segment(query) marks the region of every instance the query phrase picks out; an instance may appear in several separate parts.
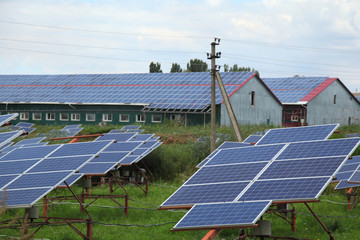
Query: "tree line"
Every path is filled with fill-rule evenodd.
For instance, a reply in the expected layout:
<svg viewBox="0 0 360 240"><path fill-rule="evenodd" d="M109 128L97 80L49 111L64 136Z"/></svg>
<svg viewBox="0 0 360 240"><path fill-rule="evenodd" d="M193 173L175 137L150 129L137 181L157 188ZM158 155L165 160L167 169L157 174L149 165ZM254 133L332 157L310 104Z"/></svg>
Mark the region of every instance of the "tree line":
<svg viewBox="0 0 360 240"><path fill-rule="evenodd" d="M209 71L208 64L205 62L199 59L194 58L196 59L191 59L184 70L181 68L180 64L176 63L173 63L171 69L170 68L170 73L183 72L207 72ZM231 68L228 64L224 64L224 72L255 72L259 75L259 72L253 68L247 67L240 67L236 64L234 64ZM158 62L151 62L149 66L149 72L152 73L162 73L161 64Z"/></svg>

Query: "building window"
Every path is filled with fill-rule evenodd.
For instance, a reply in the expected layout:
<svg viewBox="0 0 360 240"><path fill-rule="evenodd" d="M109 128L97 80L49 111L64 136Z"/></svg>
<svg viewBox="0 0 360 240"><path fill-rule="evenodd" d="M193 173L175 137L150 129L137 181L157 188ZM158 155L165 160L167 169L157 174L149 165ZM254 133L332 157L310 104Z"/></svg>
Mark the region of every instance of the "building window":
<svg viewBox="0 0 360 240"><path fill-rule="evenodd" d="M136 122L145 122L145 115L143 114L137 114L136 117Z"/></svg>
<svg viewBox="0 0 360 240"><path fill-rule="evenodd" d="M68 121L69 119L69 114L67 113L60 113L60 120L63 121Z"/></svg>
<svg viewBox="0 0 360 240"><path fill-rule="evenodd" d="M40 113L33 113L32 116L33 120L41 120L42 118L42 114Z"/></svg>
<svg viewBox="0 0 360 240"><path fill-rule="evenodd" d="M255 105L255 91L252 91L251 94L251 106L254 107Z"/></svg>
<svg viewBox="0 0 360 240"><path fill-rule="evenodd" d="M160 114L153 114L152 117L152 122L157 123L161 123L162 119L162 115Z"/></svg>
<svg viewBox="0 0 360 240"><path fill-rule="evenodd" d="M20 113L20 120L29 120L29 113L27 112L24 112Z"/></svg>
<svg viewBox="0 0 360 240"><path fill-rule="evenodd" d="M71 121L80 121L80 113L71 113Z"/></svg>
<svg viewBox="0 0 360 240"><path fill-rule="evenodd" d="M171 114L170 117L171 122L172 121L176 120L180 120L181 118L181 114Z"/></svg>
<svg viewBox="0 0 360 240"><path fill-rule="evenodd" d="M94 113L88 113L90 114L86 114L86 121L95 121L96 119L96 117Z"/></svg>
<svg viewBox="0 0 360 240"><path fill-rule="evenodd" d="M102 121L109 122L113 121L112 120L112 114L103 114L102 117Z"/></svg>
<svg viewBox="0 0 360 240"><path fill-rule="evenodd" d="M55 120L55 113L46 113L46 120L53 121Z"/></svg>
<svg viewBox="0 0 360 240"><path fill-rule="evenodd" d="M334 104L336 104L336 95L334 95Z"/></svg>
<svg viewBox="0 0 360 240"><path fill-rule="evenodd" d="M120 118L119 116L120 122L129 122L129 114L120 114Z"/></svg>

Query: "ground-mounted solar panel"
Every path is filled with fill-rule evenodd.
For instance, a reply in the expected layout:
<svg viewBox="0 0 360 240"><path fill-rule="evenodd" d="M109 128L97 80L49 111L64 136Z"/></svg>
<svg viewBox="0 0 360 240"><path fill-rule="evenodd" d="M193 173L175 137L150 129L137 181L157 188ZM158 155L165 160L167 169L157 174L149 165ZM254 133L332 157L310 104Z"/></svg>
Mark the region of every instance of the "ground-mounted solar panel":
<svg viewBox="0 0 360 240"><path fill-rule="evenodd" d="M81 179L84 175L80 173L74 173L64 180L68 185L69 186L71 186ZM61 187L63 187L67 185L63 182L58 185Z"/></svg>
<svg viewBox="0 0 360 240"><path fill-rule="evenodd" d="M122 126L121 130L137 130L142 126L138 125L127 125L123 127Z"/></svg>
<svg viewBox="0 0 360 240"><path fill-rule="evenodd" d="M316 200L324 190L331 180L331 178L327 177L317 177L315 178L286 179L272 180L259 180L254 182L240 197L237 201L267 200L280 201L286 202L297 201L309 201Z"/></svg>
<svg viewBox="0 0 360 240"><path fill-rule="evenodd" d="M358 168L360 164L360 156L352 156L352 158L348 159L341 168L336 175L336 179L332 181L334 182L338 182L338 183L335 188L335 190L344 189L354 187L359 187L360 185L360 184L352 183L348 183L348 181L349 179Z"/></svg>
<svg viewBox="0 0 360 240"><path fill-rule="evenodd" d="M70 129L74 129L75 128L76 129L81 127L81 124L76 124L72 125L66 125L63 129L63 130Z"/></svg>
<svg viewBox="0 0 360 240"><path fill-rule="evenodd" d="M18 137L24 133L25 132L21 130L19 131L3 132L0 133L0 148L5 145L7 144Z"/></svg>
<svg viewBox="0 0 360 240"><path fill-rule="evenodd" d="M36 124L32 123L24 122L20 122L18 123L14 126L21 128L25 127L26 128L30 128Z"/></svg>
<svg viewBox="0 0 360 240"><path fill-rule="evenodd" d="M47 158L40 161L30 169L26 172L29 173L40 172L61 171L72 171L77 170L82 166L88 161L89 161L89 155L86 155L82 156L69 156L57 158Z"/></svg>
<svg viewBox="0 0 360 240"><path fill-rule="evenodd" d="M40 159L34 159L32 160L20 160L12 161L0 162L0 175L15 174L21 174L28 170L31 167L40 161Z"/></svg>
<svg viewBox="0 0 360 240"><path fill-rule="evenodd" d="M243 142L244 143L256 143L264 136L262 135L257 135L251 134L253 135L249 135Z"/></svg>
<svg viewBox="0 0 360 240"><path fill-rule="evenodd" d="M10 114L0 115L0 126L2 126L7 123L16 118L19 114L17 113L14 113Z"/></svg>
<svg viewBox="0 0 360 240"><path fill-rule="evenodd" d="M140 142L116 142L107 147L104 151L107 152L125 152L123 151L129 152L133 151L137 148L141 146L144 143Z"/></svg>
<svg viewBox="0 0 360 240"><path fill-rule="evenodd" d="M136 135L136 133L109 133L99 137L94 141L111 140L115 140L121 142L130 140L132 137Z"/></svg>
<svg viewBox="0 0 360 240"><path fill-rule="evenodd" d="M331 124L327 125L309 126L301 127L285 128L271 129L258 141L256 145L272 144L281 143L295 142L306 141L321 140L328 139L331 135L339 126L339 124Z"/></svg>
<svg viewBox="0 0 360 240"><path fill-rule="evenodd" d="M245 189L249 182L234 182L232 183L224 183L201 185L185 185L181 187L163 203L162 202L161 207L184 206L191 206L198 203L209 203L230 202L235 200L239 193Z"/></svg>
<svg viewBox="0 0 360 240"><path fill-rule="evenodd" d="M212 157L204 166L217 165L234 164L238 163L242 163L262 161L268 161L274 158L278 153L281 149L285 147L285 144L279 144L275 145L252 146L239 148L227 149L220 149L217 154ZM240 158L237 156L241 156Z"/></svg>
<svg viewBox="0 0 360 240"><path fill-rule="evenodd" d="M43 158L48 155L55 151L57 149L61 147L61 145L45 145L47 146L28 147L16 148L9 152L1 156L0 154L0 162L5 161L17 160L32 159L36 159Z"/></svg>
<svg viewBox="0 0 360 240"><path fill-rule="evenodd" d="M360 165L353 173L351 176L348 180L349 183L360 183Z"/></svg>
<svg viewBox="0 0 360 240"><path fill-rule="evenodd" d="M47 157L55 157L74 156L89 155L93 155L107 148L111 142L111 141L95 141L93 142L83 142L68 144L64 144L60 146L57 150Z"/></svg>
<svg viewBox="0 0 360 240"><path fill-rule="evenodd" d="M0 146L0 153L3 153L4 152L4 148L5 150L8 146L9 147L15 143L13 142L9 142L5 143L1 148Z"/></svg>
<svg viewBox="0 0 360 240"><path fill-rule="evenodd" d="M137 134L133 136L129 141L147 141L151 140L151 138L155 135L153 134Z"/></svg>
<svg viewBox="0 0 360 240"><path fill-rule="evenodd" d="M39 143L45 139L45 137L40 137L36 138L24 139L16 143L16 145L24 145L31 144L35 144Z"/></svg>
<svg viewBox="0 0 360 240"><path fill-rule="evenodd" d="M14 174L10 175L0 175L0 190L2 190L7 184L12 181L20 175L17 174ZM1 195L1 191L0 192L0 197Z"/></svg>
<svg viewBox="0 0 360 240"><path fill-rule="evenodd" d="M103 175L110 171L112 169L116 166L116 163L106 162L101 163L95 162L97 163L88 163L79 169L79 173L87 175L97 175L95 174Z"/></svg>
<svg viewBox="0 0 360 240"><path fill-rule="evenodd" d="M23 208L30 207L36 203L38 201L44 196L48 194L52 189L53 188L46 187L44 188L38 188L22 189L6 190L6 195L4 190L0 190L0 195L6 196L5 199L6 208Z"/></svg>
<svg viewBox="0 0 360 240"><path fill-rule="evenodd" d="M348 180L341 180L335 187L334 189L337 190L352 188L356 188L360 187L360 184L358 183L349 183Z"/></svg>
<svg viewBox="0 0 360 240"><path fill-rule="evenodd" d="M236 202L226 203L204 204L197 204L189 210L186 214L173 228L173 230L210 229L220 228L239 227L245 227L254 226L259 219L271 205L272 201L255 201L253 202Z"/></svg>
<svg viewBox="0 0 360 240"><path fill-rule="evenodd" d="M134 156L128 155L119 162L120 165L130 165L136 162L140 157L141 156L136 156L138 155Z"/></svg>
<svg viewBox="0 0 360 240"><path fill-rule="evenodd" d="M129 153L130 152L102 152L98 157L94 158L88 162L90 163L94 162L101 163L105 163L107 162L112 163L116 163L121 162L121 160L125 158Z"/></svg>

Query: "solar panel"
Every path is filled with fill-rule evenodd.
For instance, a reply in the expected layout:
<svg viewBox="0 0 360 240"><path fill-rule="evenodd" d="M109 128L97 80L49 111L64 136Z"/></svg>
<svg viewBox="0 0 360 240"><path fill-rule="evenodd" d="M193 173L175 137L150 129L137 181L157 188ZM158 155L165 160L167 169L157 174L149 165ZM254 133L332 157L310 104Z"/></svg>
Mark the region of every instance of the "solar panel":
<svg viewBox="0 0 360 240"><path fill-rule="evenodd" d="M191 206L198 203L206 203L227 202L234 201L238 195L250 182L236 182L234 183L225 183L202 185L196 185L182 186L161 205L162 207L177 206Z"/></svg>
<svg viewBox="0 0 360 240"><path fill-rule="evenodd" d="M67 186L72 186L74 184L85 175L82 174L80 173L75 173L73 174L66 179L64 181L69 185ZM60 185L59 183L59 186L66 186L64 182L63 181Z"/></svg>
<svg viewBox="0 0 360 240"><path fill-rule="evenodd" d="M136 133L107 133L109 134L105 134L102 136L98 137L95 141L108 140L115 140L121 142L130 140Z"/></svg>
<svg viewBox="0 0 360 240"><path fill-rule="evenodd" d="M22 127L29 128L30 128L36 124L32 123L24 122L20 122L15 125L16 126L22 128Z"/></svg>
<svg viewBox="0 0 360 240"><path fill-rule="evenodd" d="M262 135L250 135L242 142L245 143L256 143L264 136Z"/></svg>
<svg viewBox="0 0 360 240"><path fill-rule="evenodd" d="M137 148L141 146L144 143L140 142L117 142L112 144L103 151L108 152L121 152L125 151L128 152L133 151Z"/></svg>
<svg viewBox="0 0 360 240"><path fill-rule="evenodd" d="M110 142L108 141L98 141L96 142L83 142L68 144L61 145L59 149L58 149L50 155L48 156L51 157L58 157L71 156L92 155L96 154L98 152L103 150L108 147L108 146Z"/></svg>
<svg viewBox="0 0 360 240"><path fill-rule="evenodd" d="M259 219L271 205L272 201L256 201L252 202L246 202L226 203L204 204L198 204L191 208L187 213L173 228L173 230L196 229L212 229L216 228L239 227L243 227L254 226Z"/></svg>
<svg viewBox="0 0 360 240"><path fill-rule="evenodd" d="M297 142L304 141L321 140L328 139L331 135L339 126L339 124L331 124L327 125L311 126L301 127L287 128L271 129L258 141L256 145L273 144L278 143Z"/></svg>
<svg viewBox="0 0 360 240"><path fill-rule="evenodd" d="M122 165L130 165L135 162L139 159L139 156L127 156L121 160L120 163Z"/></svg>
<svg viewBox="0 0 360 240"><path fill-rule="evenodd" d="M286 144L278 144L276 145L268 145L252 147L247 147L228 149L222 149L213 157L205 164L205 166L214 165L230 164L241 163L253 162L262 161L268 161L274 158L274 157ZM241 155L241 158L237 157Z"/></svg>
<svg viewBox="0 0 360 240"><path fill-rule="evenodd" d="M137 135L133 136L134 137L129 140L130 141L146 141L151 139L154 135L155 134L135 134Z"/></svg>
<svg viewBox="0 0 360 240"><path fill-rule="evenodd" d="M105 162L103 163L88 163L79 169L79 173L91 175L100 174L102 175L108 172L116 166L116 163L109 163Z"/></svg>
<svg viewBox="0 0 360 240"><path fill-rule="evenodd" d="M47 158L41 161L29 170L28 173L37 172L47 172L56 170L57 171L64 171L77 170L89 160L89 155L84 155L86 156L69 156L57 158Z"/></svg>
<svg viewBox="0 0 360 240"><path fill-rule="evenodd" d="M227 149L221 149L168 199L164 202L162 206L186 206L198 203L220 202L227 201L270 200L287 202L316 200L325 188L330 182L338 170L360 143L360 138L355 139L341 139L279 144ZM244 185L237 189L238 196L234 197L234 192L222 192L222 198L216 196L214 201L209 201L206 195L216 194L222 190L217 187L223 184L235 184L240 182ZM216 193L207 193L212 190ZM229 197L227 200L221 199ZM197 191L201 193L193 193Z"/></svg>
<svg viewBox="0 0 360 240"><path fill-rule="evenodd" d="M360 164L360 156L354 156L350 159L348 159L337 173L336 176L336 180L332 181L334 182L338 182L337 187L336 185L335 190L344 189L354 187L359 187L360 185L360 184L353 183L349 183L347 182L348 180L358 168Z"/></svg>
<svg viewBox="0 0 360 240"><path fill-rule="evenodd" d="M15 178L19 176L20 175L16 175L12 174L14 175L9 175L1 176L0 174L0 190L11 181L15 179ZM1 193L0 195L1 197Z"/></svg>
<svg viewBox="0 0 360 240"><path fill-rule="evenodd" d="M38 137L40 138L36 138L24 139L16 143L16 145L22 145L33 144L40 143L43 139L44 141L45 137Z"/></svg>
<svg viewBox="0 0 360 240"><path fill-rule="evenodd" d="M14 113L12 114L0 115L0 126L2 126L8 122L16 118L19 114L18 113Z"/></svg>
<svg viewBox="0 0 360 240"><path fill-rule="evenodd" d="M348 180L349 183L360 183L360 167L358 167L351 176Z"/></svg>
<svg viewBox="0 0 360 240"><path fill-rule="evenodd" d="M273 180L259 180L254 182L244 193L238 200L239 201L264 200L282 201L289 202L289 200L306 201L313 200L317 199L325 188L330 182L332 178L326 177L318 177L316 178L287 179Z"/></svg>
<svg viewBox="0 0 360 240"><path fill-rule="evenodd" d="M14 161L0 162L0 175L15 174L20 174L24 172L30 168L32 166L38 162L39 162L40 159L35 159L33 160L18 160Z"/></svg>
<svg viewBox="0 0 360 240"><path fill-rule="evenodd" d="M52 189L53 188L48 188L46 187L44 188L21 189L11 190L7 190L6 193L7 196L5 200L6 206L6 208L21 208L30 207L34 204L44 196L48 194ZM1 190L0 195L4 194Z"/></svg>
<svg viewBox="0 0 360 240"><path fill-rule="evenodd" d="M94 158L88 162L96 162L100 163L101 162L105 163L108 162L113 163L117 163L119 162L126 157L129 153L130 152L102 152L98 157Z"/></svg>
<svg viewBox="0 0 360 240"><path fill-rule="evenodd" d="M48 155L54 151L62 145L45 145L47 146L29 147L17 148L11 151L0 157L0 162L5 161L15 160L28 159L37 159L42 158Z"/></svg>
<svg viewBox="0 0 360 240"><path fill-rule="evenodd" d="M354 183L350 183L346 181L348 180L342 180L336 185L337 186L333 189L338 190L351 188L355 188L360 186L360 184Z"/></svg>
<svg viewBox="0 0 360 240"><path fill-rule="evenodd" d="M10 142L24 133L23 131L12 131L10 132L4 132L0 133L0 148L5 145L6 145Z"/></svg>
<svg viewBox="0 0 360 240"><path fill-rule="evenodd" d="M127 125L123 127L122 126L121 130L137 130L142 126L138 125Z"/></svg>
<svg viewBox="0 0 360 240"><path fill-rule="evenodd" d="M75 128L76 129L81 127L81 124L76 124L72 125L67 125L62 129L64 130L68 129L72 129Z"/></svg>

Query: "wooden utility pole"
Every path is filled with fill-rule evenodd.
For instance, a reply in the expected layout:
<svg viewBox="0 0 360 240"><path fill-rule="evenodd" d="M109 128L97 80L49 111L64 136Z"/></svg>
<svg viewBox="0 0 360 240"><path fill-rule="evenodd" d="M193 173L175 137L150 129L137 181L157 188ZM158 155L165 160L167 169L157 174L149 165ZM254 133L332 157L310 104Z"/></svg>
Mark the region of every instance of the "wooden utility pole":
<svg viewBox="0 0 360 240"><path fill-rule="evenodd" d="M219 53L215 54L215 45L219 45L220 39L216 38L215 37L214 42L211 43L211 54L208 54L208 59L211 59L211 135L210 139L211 145L210 143L211 152L213 152L216 148L216 111L215 90L216 86L215 81L215 74L216 68L215 59L220 57Z"/></svg>

